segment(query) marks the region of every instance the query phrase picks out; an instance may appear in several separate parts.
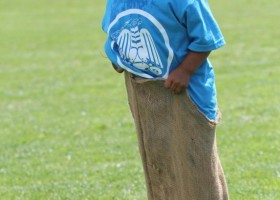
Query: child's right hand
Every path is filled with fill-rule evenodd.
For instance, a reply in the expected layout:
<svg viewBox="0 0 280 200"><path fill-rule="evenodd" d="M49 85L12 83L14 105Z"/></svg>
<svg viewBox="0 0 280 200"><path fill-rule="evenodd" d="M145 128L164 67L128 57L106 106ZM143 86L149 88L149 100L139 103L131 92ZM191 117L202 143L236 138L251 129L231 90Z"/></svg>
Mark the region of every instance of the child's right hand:
<svg viewBox="0 0 280 200"><path fill-rule="evenodd" d="M112 65L116 72L121 73L125 70L121 68L116 66L113 62Z"/></svg>
<svg viewBox="0 0 280 200"><path fill-rule="evenodd" d="M164 84L165 88L172 90L175 94L179 94L183 92L187 87L188 86L191 74L186 70L185 69L184 67L180 66L178 67L170 73L167 79Z"/></svg>

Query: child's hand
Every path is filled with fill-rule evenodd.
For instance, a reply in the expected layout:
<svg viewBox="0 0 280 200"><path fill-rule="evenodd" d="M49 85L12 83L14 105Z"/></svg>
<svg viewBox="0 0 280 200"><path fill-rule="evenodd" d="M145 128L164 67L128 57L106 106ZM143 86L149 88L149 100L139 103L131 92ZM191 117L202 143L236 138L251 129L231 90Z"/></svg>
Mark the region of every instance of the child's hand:
<svg viewBox="0 0 280 200"><path fill-rule="evenodd" d="M118 67L113 63L112 64L112 65L116 72L121 73L124 71L123 69Z"/></svg>
<svg viewBox="0 0 280 200"><path fill-rule="evenodd" d="M187 55L179 66L169 74L169 76L165 82L165 87L172 90L175 94L179 94L185 90L189 83L190 77L201 65L207 58L210 53L210 51L206 52L197 52L189 51Z"/></svg>
<svg viewBox="0 0 280 200"><path fill-rule="evenodd" d="M164 84L165 88L170 89L176 94L180 94L181 93L185 90L189 83L190 77L191 74L182 67L179 67L170 73L167 79Z"/></svg>

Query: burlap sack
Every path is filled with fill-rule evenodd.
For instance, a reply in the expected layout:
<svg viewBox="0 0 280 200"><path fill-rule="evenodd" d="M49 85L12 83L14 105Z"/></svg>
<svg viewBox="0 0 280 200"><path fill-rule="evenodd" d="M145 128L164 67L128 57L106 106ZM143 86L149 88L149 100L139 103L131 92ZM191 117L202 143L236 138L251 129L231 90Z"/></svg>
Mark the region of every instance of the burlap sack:
<svg viewBox="0 0 280 200"><path fill-rule="evenodd" d="M227 188L222 167L217 152L215 134L215 124L212 123L200 112L187 94L175 95L169 90L165 89L161 80L153 81L147 81L144 79L134 78L130 73L125 73L126 84L129 103L136 126L140 152L144 169L147 191L149 200L228 200L228 195Z"/></svg>

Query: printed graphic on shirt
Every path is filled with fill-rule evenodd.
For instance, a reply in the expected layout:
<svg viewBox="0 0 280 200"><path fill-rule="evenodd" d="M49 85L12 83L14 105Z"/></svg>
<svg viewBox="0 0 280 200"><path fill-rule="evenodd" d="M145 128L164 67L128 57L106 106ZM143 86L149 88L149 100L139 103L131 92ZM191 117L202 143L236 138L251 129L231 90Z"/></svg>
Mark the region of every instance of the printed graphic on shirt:
<svg viewBox="0 0 280 200"><path fill-rule="evenodd" d="M147 70L157 75L161 75L163 66L158 52L155 44L153 38L148 30L143 28L140 30L139 26L142 22L140 18L134 18L136 19L131 19L125 22L125 25L119 30L112 34L113 40L117 43L119 48L119 52L123 61L133 65L138 68L143 70Z"/></svg>
<svg viewBox="0 0 280 200"><path fill-rule="evenodd" d="M107 33L111 36L112 40L111 48L113 49L117 48L119 55L117 59L120 66L126 69L129 65L129 70L131 70L135 73L141 75L141 73L152 76L150 77L160 77L167 78L169 70L173 57L173 52L170 46L168 37L162 25L151 15L143 10L135 9L131 9L120 13L110 25Z"/></svg>

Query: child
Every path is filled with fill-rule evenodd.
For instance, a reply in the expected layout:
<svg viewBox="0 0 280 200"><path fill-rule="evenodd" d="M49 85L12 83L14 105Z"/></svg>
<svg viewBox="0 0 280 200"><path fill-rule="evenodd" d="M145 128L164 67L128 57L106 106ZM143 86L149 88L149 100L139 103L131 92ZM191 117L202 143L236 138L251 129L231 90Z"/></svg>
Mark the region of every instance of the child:
<svg viewBox="0 0 280 200"><path fill-rule="evenodd" d="M129 103L137 131L140 152L144 169L149 200L228 200L227 188L216 147L215 129L219 116L217 109L216 92L213 67L207 58L211 51L217 49L225 44L222 34L210 10L207 0L107 0L107 6L102 25L104 31L109 35L105 45L105 51L117 72L125 71L125 78Z"/></svg>

